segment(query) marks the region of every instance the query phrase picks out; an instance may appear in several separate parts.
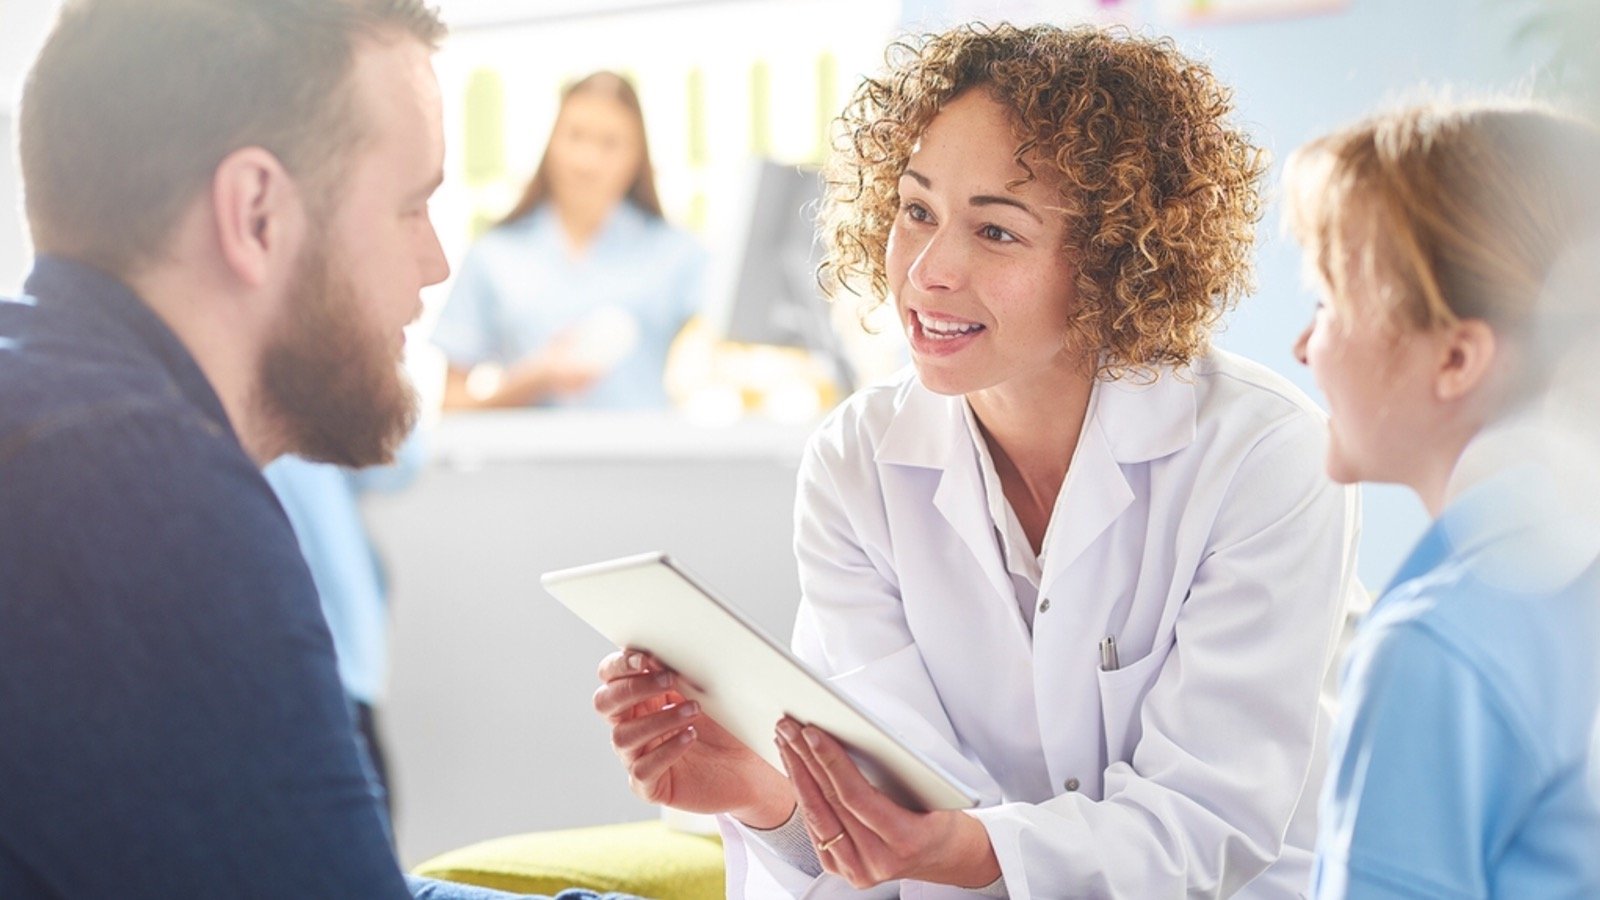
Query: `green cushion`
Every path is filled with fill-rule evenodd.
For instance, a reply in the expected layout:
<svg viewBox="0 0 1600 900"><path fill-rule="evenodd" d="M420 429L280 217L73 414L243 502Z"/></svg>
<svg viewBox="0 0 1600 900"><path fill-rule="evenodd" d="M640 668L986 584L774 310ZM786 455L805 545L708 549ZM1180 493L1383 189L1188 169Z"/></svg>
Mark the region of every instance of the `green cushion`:
<svg viewBox="0 0 1600 900"><path fill-rule="evenodd" d="M603 892L617 891L660 900L720 900L724 895L724 869L720 838L673 831L658 821L641 822L526 834L494 839L445 853L415 867L416 875L522 893L552 895L568 887L580 887Z"/></svg>

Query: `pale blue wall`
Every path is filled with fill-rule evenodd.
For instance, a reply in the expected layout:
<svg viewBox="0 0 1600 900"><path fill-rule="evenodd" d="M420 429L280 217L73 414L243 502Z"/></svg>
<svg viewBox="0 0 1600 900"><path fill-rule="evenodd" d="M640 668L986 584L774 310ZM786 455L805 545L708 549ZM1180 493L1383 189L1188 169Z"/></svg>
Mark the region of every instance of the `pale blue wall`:
<svg viewBox="0 0 1600 900"><path fill-rule="evenodd" d="M1509 89L1529 83L1536 59L1534 48L1513 45L1511 36L1526 4L1512 0L1353 0L1343 12L1255 23L1167 29L1185 50L1208 59L1219 74L1234 87L1243 120L1275 156L1270 181L1275 195L1282 159L1302 142L1405 96L1418 85L1449 86L1462 93ZM1237 310L1220 344L1283 371L1321 401L1306 371L1292 360L1290 346L1308 319L1315 299L1302 280L1298 249L1281 232L1280 206L1274 200L1268 208L1258 260L1258 292ZM1360 572L1369 588L1383 587L1426 524L1426 512L1410 491L1386 485L1363 488L1365 510Z"/></svg>

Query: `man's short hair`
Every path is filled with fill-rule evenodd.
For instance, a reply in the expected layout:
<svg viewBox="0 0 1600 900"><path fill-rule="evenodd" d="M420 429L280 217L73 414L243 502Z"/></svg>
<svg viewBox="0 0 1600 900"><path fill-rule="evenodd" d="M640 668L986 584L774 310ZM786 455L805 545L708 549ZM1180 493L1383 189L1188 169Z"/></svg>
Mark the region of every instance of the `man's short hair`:
<svg viewBox="0 0 1600 900"><path fill-rule="evenodd" d="M27 79L20 108L19 144L27 214L37 252L71 257L122 277L159 257L189 204L209 183L219 162L239 148L258 146L276 155L315 204L327 203L366 128L355 109L349 78L357 40L409 35L435 48L445 32L436 12L421 0L68 0Z"/></svg>

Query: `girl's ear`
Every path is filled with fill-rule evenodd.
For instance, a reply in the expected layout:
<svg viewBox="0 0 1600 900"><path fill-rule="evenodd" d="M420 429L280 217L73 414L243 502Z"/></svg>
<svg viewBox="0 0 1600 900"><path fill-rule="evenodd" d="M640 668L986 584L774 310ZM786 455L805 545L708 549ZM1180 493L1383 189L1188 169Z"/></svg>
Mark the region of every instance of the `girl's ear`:
<svg viewBox="0 0 1600 900"><path fill-rule="evenodd" d="M1435 394L1437 399L1443 402L1459 401L1481 388L1488 379L1495 366L1499 347L1494 330L1482 319L1467 319L1448 327L1441 338L1439 361L1435 375Z"/></svg>

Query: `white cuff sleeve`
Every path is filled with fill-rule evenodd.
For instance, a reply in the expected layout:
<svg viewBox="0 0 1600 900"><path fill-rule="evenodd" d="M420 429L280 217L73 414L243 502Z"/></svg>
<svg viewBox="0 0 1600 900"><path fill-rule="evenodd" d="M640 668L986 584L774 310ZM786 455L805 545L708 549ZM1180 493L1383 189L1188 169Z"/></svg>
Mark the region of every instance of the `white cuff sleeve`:
<svg viewBox="0 0 1600 900"><path fill-rule="evenodd" d="M1004 883L1004 875L1002 874L989 884L981 888L970 889L981 896L997 898L1008 898L1009 894Z"/></svg>
<svg viewBox="0 0 1600 900"><path fill-rule="evenodd" d="M797 807L787 821L772 829L759 829L745 825L745 830L790 865L814 878L822 874L822 867Z"/></svg>

